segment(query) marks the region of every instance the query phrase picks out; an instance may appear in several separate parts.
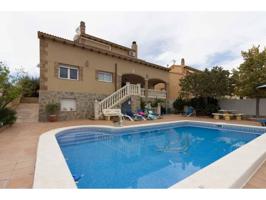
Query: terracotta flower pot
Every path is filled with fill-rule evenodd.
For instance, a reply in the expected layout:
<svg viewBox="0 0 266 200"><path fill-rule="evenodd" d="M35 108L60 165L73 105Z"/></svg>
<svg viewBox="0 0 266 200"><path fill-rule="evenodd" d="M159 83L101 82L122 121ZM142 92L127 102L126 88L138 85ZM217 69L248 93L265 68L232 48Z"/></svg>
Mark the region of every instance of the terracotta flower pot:
<svg viewBox="0 0 266 200"><path fill-rule="evenodd" d="M48 122L56 122L57 120L57 115L48 115Z"/></svg>

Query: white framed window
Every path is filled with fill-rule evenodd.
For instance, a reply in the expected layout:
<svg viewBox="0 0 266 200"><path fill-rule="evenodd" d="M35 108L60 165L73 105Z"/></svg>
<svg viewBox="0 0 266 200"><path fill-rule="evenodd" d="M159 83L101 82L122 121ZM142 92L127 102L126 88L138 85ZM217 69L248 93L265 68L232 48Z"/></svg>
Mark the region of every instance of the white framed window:
<svg viewBox="0 0 266 200"><path fill-rule="evenodd" d="M61 99L60 102L60 110L63 111L76 111L76 100L74 99Z"/></svg>
<svg viewBox="0 0 266 200"><path fill-rule="evenodd" d="M112 82L112 80L113 76L111 72L97 71L97 80L99 81L108 82Z"/></svg>
<svg viewBox="0 0 266 200"><path fill-rule="evenodd" d="M79 80L79 69L77 67L65 65L59 65L58 73L58 77L61 79L77 80Z"/></svg>

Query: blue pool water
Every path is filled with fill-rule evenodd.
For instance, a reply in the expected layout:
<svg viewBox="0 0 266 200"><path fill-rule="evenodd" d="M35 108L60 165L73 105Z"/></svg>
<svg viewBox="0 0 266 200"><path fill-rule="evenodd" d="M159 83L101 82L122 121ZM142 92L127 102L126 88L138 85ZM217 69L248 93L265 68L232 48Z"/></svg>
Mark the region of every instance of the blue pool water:
<svg viewBox="0 0 266 200"><path fill-rule="evenodd" d="M62 132L57 135L57 139L72 175L79 181L76 182L78 188L167 188L196 172L206 166L259 136L262 133L226 129L209 127L200 127L187 124L182 125L173 124L167 125L133 128L119 130L100 128L81 128Z"/></svg>

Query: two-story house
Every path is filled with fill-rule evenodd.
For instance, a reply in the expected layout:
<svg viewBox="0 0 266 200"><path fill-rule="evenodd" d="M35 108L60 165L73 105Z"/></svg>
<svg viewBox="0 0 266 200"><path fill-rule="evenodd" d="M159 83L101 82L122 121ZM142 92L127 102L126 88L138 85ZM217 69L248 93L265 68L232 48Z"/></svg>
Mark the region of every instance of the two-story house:
<svg viewBox="0 0 266 200"><path fill-rule="evenodd" d="M40 79L39 108L39 121L46 121L45 107L48 103L55 102L60 103L60 107L59 120L97 118L101 116L103 109L121 106L129 98L133 109L140 107L140 98L145 101L153 99L163 99L169 107L177 97L180 91L179 84L179 80L188 73L193 73L198 70L185 65L183 58L180 65L174 65L168 68L138 58L138 45L134 40L130 48L87 34L86 31L85 23L81 22L73 41L62 38L42 32L38 32L38 36L40 41Z"/></svg>

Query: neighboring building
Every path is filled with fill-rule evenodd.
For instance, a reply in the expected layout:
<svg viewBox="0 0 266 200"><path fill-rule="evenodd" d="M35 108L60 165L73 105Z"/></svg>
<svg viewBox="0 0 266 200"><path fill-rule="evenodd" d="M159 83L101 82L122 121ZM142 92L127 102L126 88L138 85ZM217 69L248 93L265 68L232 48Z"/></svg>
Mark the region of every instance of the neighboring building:
<svg viewBox="0 0 266 200"><path fill-rule="evenodd" d="M156 99L164 99L167 106L171 106L172 102L177 98L179 91L179 79L189 73L199 70L186 66L183 58L181 65L174 65L168 68L142 60L138 58L138 47L136 41L132 42L131 48L120 45L89 35L85 31L85 23L81 22L73 41L65 39L38 31L38 36L40 40L40 68L39 121L46 121L45 107L48 103L57 102L62 106L59 115L60 120L93 118L99 114L96 118L100 117L102 108L119 107L130 99L128 103L133 111L140 107L140 102L141 98L146 101ZM130 85L126 86L129 81Z"/></svg>

